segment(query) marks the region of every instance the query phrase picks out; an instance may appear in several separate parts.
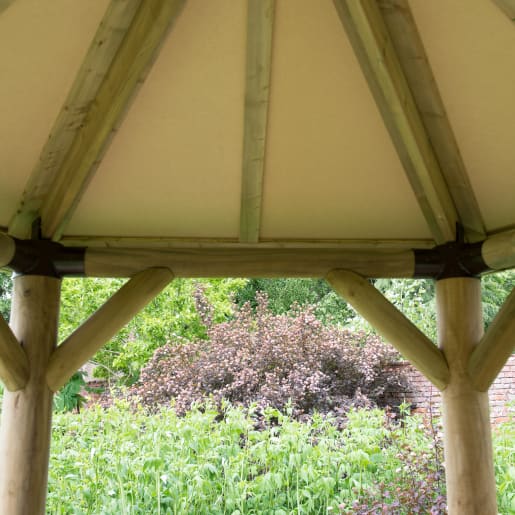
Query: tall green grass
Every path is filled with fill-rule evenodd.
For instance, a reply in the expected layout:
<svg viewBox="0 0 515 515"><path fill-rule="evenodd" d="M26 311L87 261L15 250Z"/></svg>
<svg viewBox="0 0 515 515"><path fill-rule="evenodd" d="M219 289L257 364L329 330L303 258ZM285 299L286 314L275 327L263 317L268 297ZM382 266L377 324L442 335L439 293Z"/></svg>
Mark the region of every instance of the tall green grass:
<svg viewBox="0 0 515 515"><path fill-rule="evenodd" d="M91 409L78 415L60 414L54 417L48 501L48 513L57 514L298 514L354 513L352 506L355 501L363 501L375 491L382 495L386 484L394 494L397 485L404 487L417 474L407 461L410 456L427 455L427 468L432 464L432 441L418 417L408 417L403 425L385 425L385 413L379 410L350 411L346 428L341 430L316 415L311 422L301 423L272 410L267 413L269 423L266 430L255 430L255 419L239 409L228 407L222 420L216 410L193 410L183 417L177 417L172 409L150 416L140 412L133 413L124 403L107 410ZM495 433L500 514L513 513L515 428L512 422L501 427ZM411 513L400 509L386 513Z"/></svg>

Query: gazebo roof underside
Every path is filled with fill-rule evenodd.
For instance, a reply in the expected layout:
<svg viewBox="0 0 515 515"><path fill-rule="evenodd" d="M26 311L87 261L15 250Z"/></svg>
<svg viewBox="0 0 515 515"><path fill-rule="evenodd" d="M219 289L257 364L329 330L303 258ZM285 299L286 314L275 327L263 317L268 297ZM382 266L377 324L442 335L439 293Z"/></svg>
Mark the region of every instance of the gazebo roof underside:
<svg viewBox="0 0 515 515"><path fill-rule="evenodd" d="M456 223L463 225L468 243L515 228L515 101L515 24L508 0L380 0L373 2L310 0L252 0L248 3L229 0L148 1L94 0L86 2L17 0L0 2L0 62L3 70L0 85L0 229L19 238L29 238L33 221L40 218L43 236L70 246L173 247L179 245L237 247L332 246L400 249L426 248L454 240Z"/></svg>

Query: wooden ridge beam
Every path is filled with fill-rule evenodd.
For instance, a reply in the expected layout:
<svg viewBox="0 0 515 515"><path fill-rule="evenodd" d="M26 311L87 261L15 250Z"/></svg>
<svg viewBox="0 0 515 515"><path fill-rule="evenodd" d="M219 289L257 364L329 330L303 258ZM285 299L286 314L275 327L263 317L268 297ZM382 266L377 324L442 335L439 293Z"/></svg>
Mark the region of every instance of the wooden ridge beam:
<svg viewBox="0 0 515 515"><path fill-rule="evenodd" d="M441 244L455 240L455 229L458 216L453 202L411 92L377 2L373 0L334 0L336 8L379 109L392 139L423 214L437 244Z"/></svg>
<svg viewBox="0 0 515 515"><path fill-rule="evenodd" d="M493 321L470 357L468 365L468 372L471 380L475 387L479 391L487 391L515 349L515 290L513 290L506 300Z"/></svg>
<svg viewBox="0 0 515 515"><path fill-rule="evenodd" d="M49 137L32 172L15 215L10 222L9 227L10 234L19 238L30 238L32 223L38 216L43 203L54 185L57 175L81 128L85 123L100 87L105 79L109 69L142 0L111 0L65 102L54 124Z"/></svg>
<svg viewBox="0 0 515 515"><path fill-rule="evenodd" d="M85 275L93 277L129 277L142 270L152 267L162 267L170 269L176 277L314 277L323 278L331 269L344 268L353 270L367 277L414 277L414 252L410 250L378 250L374 251L335 249L300 249L292 248L284 249L248 248L244 249L204 248L149 249L125 248L88 248L85 254Z"/></svg>
<svg viewBox="0 0 515 515"><path fill-rule="evenodd" d="M88 183L95 171L115 131L118 127L133 98L146 77L170 28L182 10L185 0L144 0L140 5L128 30L96 95L89 108L88 113L71 146L41 206L42 230L44 236L58 240L78 203Z"/></svg>
<svg viewBox="0 0 515 515"><path fill-rule="evenodd" d="M515 22L515 0L493 0L493 1L508 17L511 21Z"/></svg>
<svg viewBox="0 0 515 515"><path fill-rule="evenodd" d="M437 387L441 390L445 389L449 380L449 369L443 353L410 321L373 286L365 279L352 271L344 270L334 270L327 274L326 279L336 292L340 294L352 306L407 359Z"/></svg>
<svg viewBox="0 0 515 515"><path fill-rule="evenodd" d="M466 240L470 242L482 241L487 236L480 209L452 129L420 36L407 0L379 0L378 3L405 77L431 144L465 232Z"/></svg>
<svg viewBox="0 0 515 515"><path fill-rule="evenodd" d="M241 199L240 218L240 242L255 242L259 240L261 217L268 109L269 103L273 29L275 0L248 0L246 74L244 130Z"/></svg>
<svg viewBox="0 0 515 515"><path fill-rule="evenodd" d="M0 379L9 391L15 391L24 388L29 378L29 366L27 357L23 348L3 317L0 314Z"/></svg>
<svg viewBox="0 0 515 515"><path fill-rule="evenodd" d="M158 268L142 271L133 277L85 322L77 329L54 351L49 360L46 376L49 389L55 392L85 363L147 304L166 287L173 278L172 274L168 269Z"/></svg>

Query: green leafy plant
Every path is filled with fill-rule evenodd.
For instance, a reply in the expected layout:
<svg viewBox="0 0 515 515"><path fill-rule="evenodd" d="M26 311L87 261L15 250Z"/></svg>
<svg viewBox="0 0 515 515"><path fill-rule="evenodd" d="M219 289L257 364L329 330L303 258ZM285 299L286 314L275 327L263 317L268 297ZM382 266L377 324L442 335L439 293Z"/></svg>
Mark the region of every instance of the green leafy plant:
<svg viewBox="0 0 515 515"><path fill-rule="evenodd" d="M81 394L86 385L84 378L84 372L78 370L63 387L58 391L54 397L54 409L56 412L75 411L80 411L80 409L84 404L86 400Z"/></svg>

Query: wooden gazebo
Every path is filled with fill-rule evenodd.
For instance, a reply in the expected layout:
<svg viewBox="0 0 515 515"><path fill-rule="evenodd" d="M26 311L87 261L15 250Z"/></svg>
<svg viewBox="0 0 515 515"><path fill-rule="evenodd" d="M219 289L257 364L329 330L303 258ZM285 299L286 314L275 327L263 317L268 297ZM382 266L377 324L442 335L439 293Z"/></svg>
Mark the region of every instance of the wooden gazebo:
<svg viewBox="0 0 515 515"><path fill-rule="evenodd" d="M44 514L53 393L99 348L174 277L324 277L443 392L445 456L450 514L497 515L487 392L515 345L515 294L511 295L488 331L483 336L479 276L485 272L515 267L515 0L63 0L0 0L0 264L17 272L10 325L0 318L0 377L5 386L0 435L0 514ZM121 290L59 346L56 337L61 279L67 275L132 277ZM375 277L431 277L437 281L438 345L421 333L366 280Z"/></svg>

